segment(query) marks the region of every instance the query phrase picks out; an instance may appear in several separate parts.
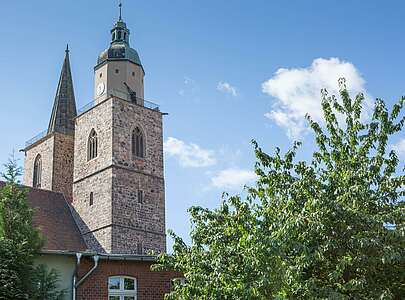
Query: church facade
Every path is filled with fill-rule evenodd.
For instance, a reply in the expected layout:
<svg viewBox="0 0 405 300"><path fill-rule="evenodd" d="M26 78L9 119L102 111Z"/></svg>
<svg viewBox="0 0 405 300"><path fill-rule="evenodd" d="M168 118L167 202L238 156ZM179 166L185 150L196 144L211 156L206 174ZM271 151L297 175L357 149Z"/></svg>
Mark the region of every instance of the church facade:
<svg viewBox="0 0 405 300"><path fill-rule="evenodd" d="M99 55L94 71L94 100L82 109L77 110L70 64L69 49L67 48L48 127L46 131L25 144L24 185L30 187L29 201L34 210L34 223L39 227L47 241L40 260L58 268L58 262L62 257L65 277L71 279L68 299L108 299L112 300L147 299L163 299L164 293L169 291L174 272L150 272L150 266L155 258L149 254L166 252L164 171L163 166L163 138L162 113L156 104L144 100L144 69L137 51L130 47L130 32L121 16L112 29L110 46Z"/></svg>
<svg viewBox="0 0 405 300"><path fill-rule="evenodd" d="M101 53L94 69L94 101L83 111L77 113L69 57L69 52L67 48L48 129L45 136L26 147L24 185L63 193L72 206L83 237L89 248L97 252L116 253L143 254L150 250L161 252L166 250L163 162L162 114L156 105L144 101L144 70L137 52L129 46L129 31L121 18L111 31L112 39L110 47Z"/></svg>

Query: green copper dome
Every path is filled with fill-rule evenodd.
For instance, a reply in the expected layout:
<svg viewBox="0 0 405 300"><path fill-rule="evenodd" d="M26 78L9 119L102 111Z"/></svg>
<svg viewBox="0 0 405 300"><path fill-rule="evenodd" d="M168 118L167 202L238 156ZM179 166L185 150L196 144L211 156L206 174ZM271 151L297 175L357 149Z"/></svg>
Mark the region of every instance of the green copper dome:
<svg viewBox="0 0 405 300"><path fill-rule="evenodd" d="M121 18L116 22L116 23L111 31L112 39L110 47L101 53L98 58L97 65L101 64L108 60L127 60L132 62L142 67L142 65L138 54L136 50L130 47L129 42L129 38L130 32L125 23Z"/></svg>

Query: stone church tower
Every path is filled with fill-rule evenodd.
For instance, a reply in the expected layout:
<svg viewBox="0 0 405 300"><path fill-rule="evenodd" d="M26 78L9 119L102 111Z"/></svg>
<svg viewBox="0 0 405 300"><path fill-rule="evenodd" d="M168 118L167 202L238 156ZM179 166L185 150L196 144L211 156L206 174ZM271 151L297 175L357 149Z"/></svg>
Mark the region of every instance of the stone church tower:
<svg viewBox="0 0 405 300"><path fill-rule="evenodd" d="M63 193L68 200L72 201L73 181L74 139L74 120L76 116L76 106L72 78L69 59L69 51L67 47L54 102L52 113L47 131L42 133L27 144L25 149L24 180L25 185L59 192Z"/></svg>
<svg viewBox="0 0 405 300"><path fill-rule="evenodd" d="M73 213L89 249L98 252L126 254L144 254L150 250L161 252L166 251L165 218L165 200L163 162L163 141L162 114L156 105L144 100L144 70L137 52L129 44L130 32L121 16L111 31L111 42L109 47L99 55L94 71L94 101L77 114L76 109L69 63L69 53L67 49L65 60L48 131L44 137L26 147L25 174L24 181L26 185L62 192L71 203Z"/></svg>
<svg viewBox="0 0 405 300"><path fill-rule="evenodd" d="M142 254L149 250L161 252L166 250L165 224L165 211L163 165L162 115L157 106L153 106L143 100L144 90L144 70L137 52L129 46L129 29L120 17L111 31L112 40L109 48L101 53L94 70L95 78L95 93L93 107L76 117L74 160L73 206L83 221L82 230L85 240L92 249L114 253L135 253Z"/></svg>

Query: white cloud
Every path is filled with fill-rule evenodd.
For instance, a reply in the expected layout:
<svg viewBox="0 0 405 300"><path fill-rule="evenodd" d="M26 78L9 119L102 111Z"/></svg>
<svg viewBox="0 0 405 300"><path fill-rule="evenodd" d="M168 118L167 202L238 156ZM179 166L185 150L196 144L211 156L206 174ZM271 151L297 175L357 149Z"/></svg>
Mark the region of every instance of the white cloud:
<svg viewBox="0 0 405 300"><path fill-rule="evenodd" d="M405 158L405 138L402 139L397 142L397 143L392 146L392 149L396 152L398 156L403 157Z"/></svg>
<svg viewBox="0 0 405 300"><path fill-rule="evenodd" d="M169 137L164 143L164 151L168 156L172 156L177 158L181 166L186 167L195 167L193 168L201 167L205 167L210 166L216 164L216 160L214 156L214 151L201 148L201 147L195 144L191 143L188 144L180 140L173 137Z"/></svg>
<svg viewBox="0 0 405 300"><path fill-rule="evenodd" d="M236 168L226 169L221 171L214 176L211 180L212 185L217 188L231 189L235 189L240 188L244 185L255 180L258 176L252 171L248 170L244 170Z"/></svg>
<svg viewBox="0 0 405 300"><path fill-rule="evenodd" d="M219 82L217 86L217 90L222 92L227 93L235 97L238 95L238 92L236 88L230 84L226 82Z"/></svg>
<svg viewBox="0 0 405 300"><path fill-rule="evenodd" d="M183 82L183 86L178 92L180 96L184 97L195 98L198 93L200 89L199 86L195 80L189 77L185 76Z"/></svg>
<svg viewBox="0 0 405 300"><path fill-rule="evenodd" d="M354 94L362 92L367 96L364 86L365 82L360 73L352 63L335 58L326 59L322 58L317 58L312 62L311 66L304 68L290 68L292 69L281 68L276 71L273 77L263 83L262 88L263 93L268 94L276 99L271 111L265 114L266 117L272 120L279 126L285 129L289 138L294 139L300 137L307 129L307 124L305 118L306 113L309 113L314 120L322 123L323 119L321 104L321 89L326 88L329 94L339 95L338 86L338 79L342 77L346 78L347 86L349 93Z"/></svg>

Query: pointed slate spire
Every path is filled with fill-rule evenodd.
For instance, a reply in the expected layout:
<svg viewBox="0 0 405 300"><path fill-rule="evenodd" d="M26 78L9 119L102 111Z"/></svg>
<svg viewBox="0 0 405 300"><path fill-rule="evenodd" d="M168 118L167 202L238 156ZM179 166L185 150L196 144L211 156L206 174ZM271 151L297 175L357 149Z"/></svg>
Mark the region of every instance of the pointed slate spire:
<svg viewBox="0 0 405 300"><path fill-rule="evenodd" d="M72 77L69 58L69 50L68 45L65 52L65 57L59 81L54 102L51 118L49 124L48 130L48 134L56 132L69 135L74 135L74 119L77 115Z"/></svg>

